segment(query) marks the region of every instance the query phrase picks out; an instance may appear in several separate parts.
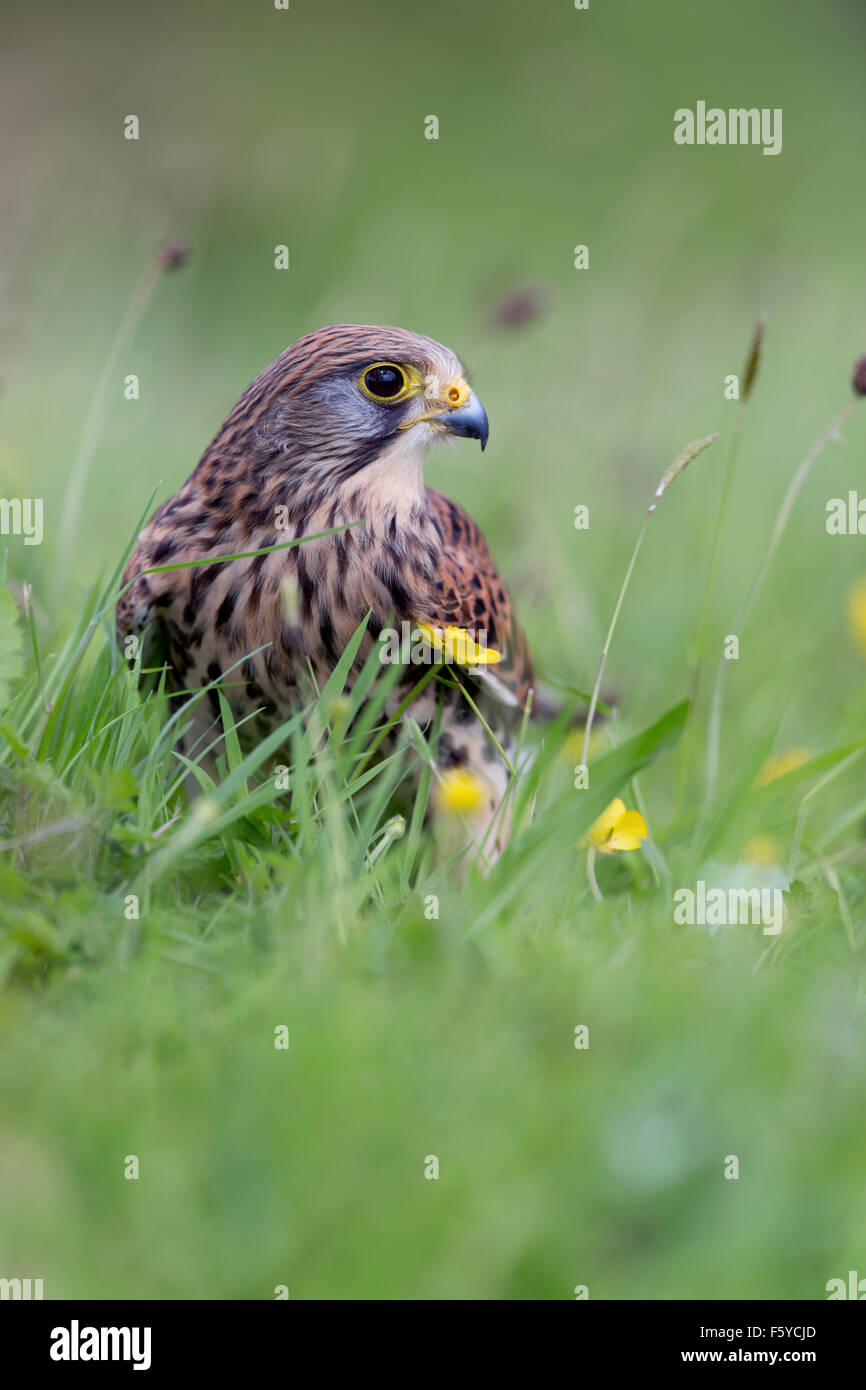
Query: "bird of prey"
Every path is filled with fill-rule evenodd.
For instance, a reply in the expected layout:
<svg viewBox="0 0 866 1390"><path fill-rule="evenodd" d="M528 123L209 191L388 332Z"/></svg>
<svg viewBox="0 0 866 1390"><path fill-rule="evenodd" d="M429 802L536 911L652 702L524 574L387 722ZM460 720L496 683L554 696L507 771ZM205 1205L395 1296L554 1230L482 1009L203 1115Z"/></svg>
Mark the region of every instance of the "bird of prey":
<svg viewBox="0 0 866 1390"><path fill-rule="evenodd" d="M370 617L355 669L385 629L407 623L480 634L493 655L489 664L449 667L456 678L447 685L432 679L408 713L424 728L441 705L436 757L439 770L466 769L484 797L466 816L487 860L496 858L508 836L506 756L514 749L514 732L533 683L528 653L507 592L480 529L461 506L424 484L424 462L433 443L448 435L488 442L488 419L455 353L429 337L389 326L337 325L302 336L260 373L242 395L181 490L158 509L142 531L124 574L126 590L117 608L118 637L158 633L166 659L169 690L193 691L226 677L221 687L236 719L260 712L242 728L247 737L284 721L307 700L309 676L326 677L366 615ZM219 704L212 689L198 701L185 734L185 749L193 758L220 735ZM262 554L144 575L155 567L254 551L359 522L322 539ZM422 674L418 665L408 669L391 709Z"/></svg>

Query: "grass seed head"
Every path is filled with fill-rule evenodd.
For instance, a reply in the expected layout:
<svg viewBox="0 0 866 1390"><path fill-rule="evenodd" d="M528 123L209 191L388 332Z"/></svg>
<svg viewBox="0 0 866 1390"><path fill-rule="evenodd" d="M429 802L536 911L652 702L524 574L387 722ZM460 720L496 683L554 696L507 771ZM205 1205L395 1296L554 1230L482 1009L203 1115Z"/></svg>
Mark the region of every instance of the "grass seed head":
<svg viewBox="0 0 866 1390"><path fill-rule="evenodd" d="M760 363L764 336L766 327L766 315L762 314L757 323L752 339L743 375L743 381L742 398L744 402L748 400L754 387Z"/></svg>
<svg viewBox="0 0 866 1390"><path fill-rule="evenodd" d="M159 257L161 267L165 270L172 270L182 267L193 253L191 247L177 240L167 239L160 248Z"/></svg>

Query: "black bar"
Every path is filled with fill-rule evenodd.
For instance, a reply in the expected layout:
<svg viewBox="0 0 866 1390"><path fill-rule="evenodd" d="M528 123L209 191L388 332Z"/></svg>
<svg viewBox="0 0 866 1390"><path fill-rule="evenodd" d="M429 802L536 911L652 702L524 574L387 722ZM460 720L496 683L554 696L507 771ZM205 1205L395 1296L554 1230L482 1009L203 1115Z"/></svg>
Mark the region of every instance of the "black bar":
<svg viewBox="0 0 866 1390"><path fill-rule="evenodd" d="M862 1311L843 1300L814 1302L749 1301L739 1302L577 1301L565 1312L545 1314L542 1344L538 1340L538 1314L511 1309L501 1338L486 1320L498 1316L490 1308L480 1327L466 1322L466 1304L402 1305L397 1322L375 1301L360 1304L364 1322L356 1322L353 1307L291 1300L267 1302L37 1302L13 1301L0 1304L3 1355L25 1371L48 1372L52 1380L101 1374L161 1377L167 1371L220 1376L281 1367L287 1375L309 1372L311 1360L330 1370L342 1350L354 1373L382 1371L399 1360L402 1375L422 1372L426 1379L440 1365L444 1376L479 1359L488 1375L500 1355L507 1360L518 1350L532 1353L540 1370L556 1349L576 1371L595 1365L595 1373L714 1366L807 1366L823 1377L858 1363L864 1330ZM452 1328L460 1337L459 1350L447 1335ZM93 1350L106 1359L88 1359Z"/></svg>

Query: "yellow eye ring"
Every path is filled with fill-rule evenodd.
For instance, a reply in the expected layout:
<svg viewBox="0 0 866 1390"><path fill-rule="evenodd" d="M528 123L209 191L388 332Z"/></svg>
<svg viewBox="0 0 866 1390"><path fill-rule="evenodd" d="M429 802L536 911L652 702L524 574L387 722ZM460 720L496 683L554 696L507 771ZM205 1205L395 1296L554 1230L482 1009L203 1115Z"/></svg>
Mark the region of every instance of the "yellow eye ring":
<svg viewBox="0 0 866 1390"><path fill-rule="evenodd" d="M402 367L392 362L375 362L365 369L360 378L360 388L368 398L378 403L394 404L404 398L408 392L410 384L406 373Z"/></svg>

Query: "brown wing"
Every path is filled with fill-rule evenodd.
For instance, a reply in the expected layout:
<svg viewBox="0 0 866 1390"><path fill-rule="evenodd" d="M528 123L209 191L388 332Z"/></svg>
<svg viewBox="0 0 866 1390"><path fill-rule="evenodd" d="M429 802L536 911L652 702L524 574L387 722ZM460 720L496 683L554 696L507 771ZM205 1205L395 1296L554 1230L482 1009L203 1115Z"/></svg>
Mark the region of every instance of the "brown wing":
<svg viewBox="0 0 866 1390"><path fill-rule="evenodd" d="M486 631L486 645L502 653L502 661L473 669L489 691L523 708L533 677L527 644L514 616L510 597L481 532L467 512L441 493L428 489L430 507L444 540L444 550L437 577L429 595L430 613L417 615L418 619L442 627L452 625L477 633Z"/></svg>

